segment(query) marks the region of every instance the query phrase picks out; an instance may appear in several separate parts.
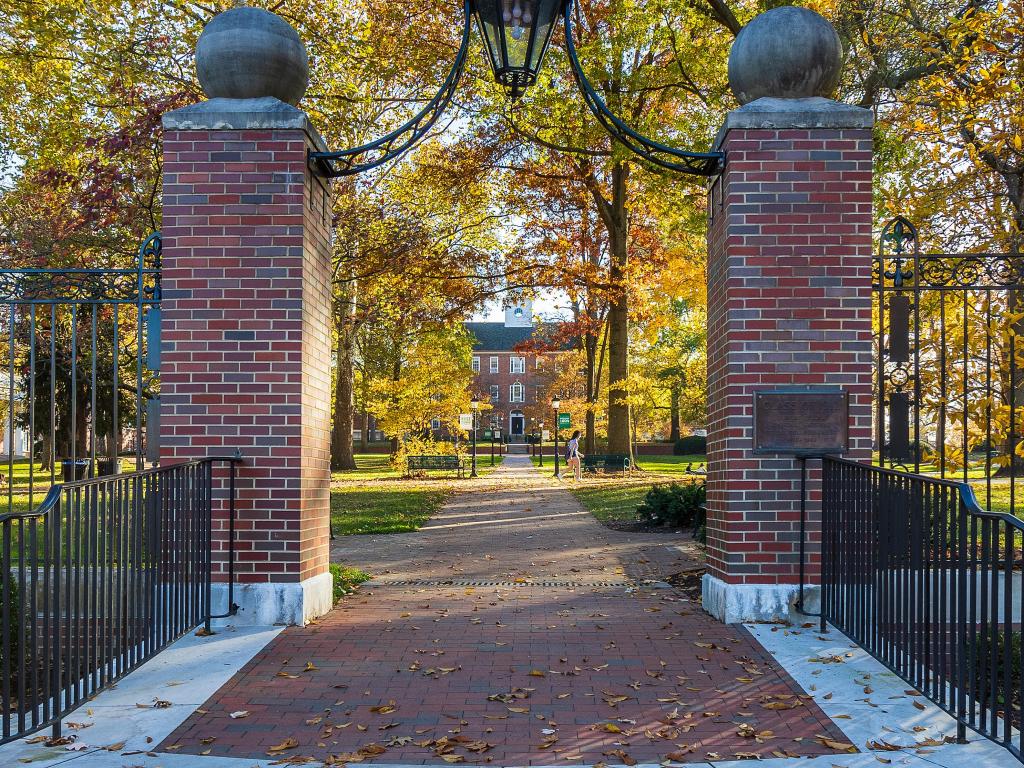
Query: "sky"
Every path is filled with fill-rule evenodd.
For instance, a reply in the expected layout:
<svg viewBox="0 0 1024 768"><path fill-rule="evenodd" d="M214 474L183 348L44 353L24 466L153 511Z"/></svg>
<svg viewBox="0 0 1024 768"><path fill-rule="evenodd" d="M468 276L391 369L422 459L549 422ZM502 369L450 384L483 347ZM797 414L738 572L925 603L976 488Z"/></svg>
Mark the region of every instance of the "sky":
<svg viewBox="0 0 1024 768"><path fill-rule="evenodd" d="M534 298L533 305L534 314L547 318L565 315L565 297L553 294L541 295ZM499 302L489 302L483 310L474 314L470 321L479 322L504 322L504 309Z"/></svg>

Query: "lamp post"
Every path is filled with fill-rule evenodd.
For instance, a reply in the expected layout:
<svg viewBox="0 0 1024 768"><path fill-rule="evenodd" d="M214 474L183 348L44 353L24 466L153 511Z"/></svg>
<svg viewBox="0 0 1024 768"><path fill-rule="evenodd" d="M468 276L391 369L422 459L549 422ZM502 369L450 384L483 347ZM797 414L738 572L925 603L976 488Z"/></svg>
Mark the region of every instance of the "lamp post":
<svg viewBox="0 0 1024 768"><path fill-rule="evenodd" d="M554 412L555 426L554 451L554 477L560 478L559 455L558 445L559 433L559 416L560 398L557 396L552 399L551 404Z"/></svg>
<svg viewBox="0 0 1024 768"><path fill-rule="evenodd" d="M543 468L543 439L544 423L542 420L539 424L539 436L538 440L539 454L539 466Z"/></svg>
<svg viewBox="0 0 1024 768"><path fill-rule="evenodd" d="M471 400L472 422L472 461L471 478L478 477L477 470L477 416L480 404L479 399L475 394Z"/></svg>

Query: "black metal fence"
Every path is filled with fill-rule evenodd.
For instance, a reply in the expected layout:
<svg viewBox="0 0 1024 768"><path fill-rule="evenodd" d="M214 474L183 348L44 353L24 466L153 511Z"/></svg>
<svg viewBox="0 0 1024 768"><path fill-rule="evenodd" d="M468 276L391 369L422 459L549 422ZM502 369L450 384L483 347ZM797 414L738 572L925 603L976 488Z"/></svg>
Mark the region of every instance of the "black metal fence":
<svg viewBox="0 0 1024 768"><path fill-rule="evenodd" d="M1021 546L1024 522L1012 516L981 510L970 485L833 458L824 458L822 487L823 547L822 623L827 620L956 719L961 740L969 727L1006 747L1016 758L1022 759L1021 706L1024 699L1024 651L1020 639L1022 607Z"/></svg>
<svg viewBox="0 0 1024 768"><path fill-rule="evenodd" d="M32 511L0 513L2 544L0 580L0 685L2 689L2 744L52 724L57 735L61 719L110 684L192 629L213 619L211 607L211 522L215 503L233 518L236 458L215 457L122 475L78 481L52 487L40 507ZM225 461L230 468L214 470Z"/></svg>

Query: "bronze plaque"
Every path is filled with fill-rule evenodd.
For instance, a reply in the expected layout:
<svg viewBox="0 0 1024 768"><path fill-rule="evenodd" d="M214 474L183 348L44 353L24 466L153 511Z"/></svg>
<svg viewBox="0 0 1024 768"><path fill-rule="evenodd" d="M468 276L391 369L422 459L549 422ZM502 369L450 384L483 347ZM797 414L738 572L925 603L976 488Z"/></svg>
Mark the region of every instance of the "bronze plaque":
<svg viewBox="0 0 1024 768"><path fill-rule="evenodd" d="M845 389L828 387L810 388L798 388L794 387L759 391L754 394L754 453L812 454L841 454L848 451L849 433L849 394Z"/></svg>

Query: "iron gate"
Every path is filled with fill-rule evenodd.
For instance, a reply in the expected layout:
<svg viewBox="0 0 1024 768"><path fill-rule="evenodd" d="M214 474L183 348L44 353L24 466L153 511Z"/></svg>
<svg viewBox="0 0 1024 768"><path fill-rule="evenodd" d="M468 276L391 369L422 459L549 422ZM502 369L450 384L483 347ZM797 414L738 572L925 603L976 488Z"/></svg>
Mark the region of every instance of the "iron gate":
<svg viewBox="0 0 1024 768"><path fill-rule="evenodd" d="M38 505L54 482L78 480L132 469L138 471L155 462L159 382L159 319L161 236L155 232L140 246L134 267L122 269L0 269L0 469L0 492L6 491L6 512L26 511Z"/></svg>
<svg viewBox="0 0 1024 768"><path fill-rule="evenodd" d="M230 532L234 524L235 467L241 456L213 457L158 467L159 360L161 236L156 232L141 245L133 267L121 269L0 269L0 631L0 745L49 725L58 744L75 738L58 739L62 718L200 623L235 613L230 585L228 613L214 614L210 602L214 510L226 510ZM227 548L229 574L233 565L233 536ZM230 464L227 472L214 470L221 462Z"/></svg>
<svg viewBox="0 0 1024 768"><path fill-rule="evenodd" d="M906 218L896 218L884 228L874 266L874 303L876 335L875 420L877 464L971 483L985 508L1015 514L1022 505L1019 484L1024 476L1024 369L1024 305L1024 257L1013 254L969 254L921 253L917 229Z"/></svg>

